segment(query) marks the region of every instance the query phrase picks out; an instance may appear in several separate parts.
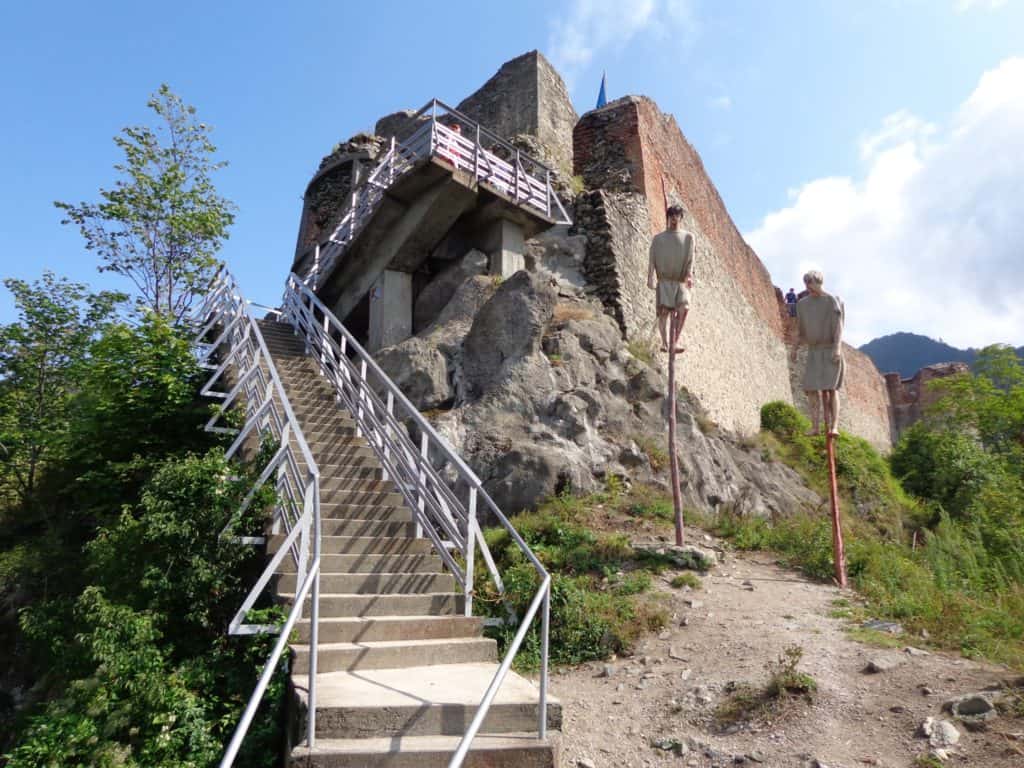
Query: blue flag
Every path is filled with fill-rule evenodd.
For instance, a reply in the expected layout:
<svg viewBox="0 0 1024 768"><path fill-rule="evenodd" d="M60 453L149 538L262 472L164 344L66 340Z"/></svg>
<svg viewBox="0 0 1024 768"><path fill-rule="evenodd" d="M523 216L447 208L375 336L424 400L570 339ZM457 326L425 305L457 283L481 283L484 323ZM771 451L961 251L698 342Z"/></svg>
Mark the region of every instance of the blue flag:
<svg viewBox="0 0 1024 768"><path fill-rule="evenodd" d="M605 73L602 73L602 79L595 109L603 107L607 104L606 93Z"/></svg>

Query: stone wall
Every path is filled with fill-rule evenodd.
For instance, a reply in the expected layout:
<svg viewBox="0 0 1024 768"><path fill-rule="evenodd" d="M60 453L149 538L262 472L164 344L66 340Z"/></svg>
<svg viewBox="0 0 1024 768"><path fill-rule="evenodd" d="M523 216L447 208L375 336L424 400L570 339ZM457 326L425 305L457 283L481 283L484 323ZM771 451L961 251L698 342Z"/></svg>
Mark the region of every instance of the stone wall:
<svg viewBox="0 0 1024 768"><path fill-rule="evenodd" d="M504 138L514 142L520 136L534 137L538 142L531 142L523 149L540 151L540 159L564 176L572 176L572 133L577 117L562 78L542 54L534 50L507 62L480 88L460 103L457 109Z"/></svg>
<svg viewBox="0 0 1024 768"><path fill-rule="evenodd" d="M649 98L628 96L582 116L574 132L574 168L592 192L583 195L577 203L577 227L587 235L586 271L592 287L628 338L650 344L657 341L653 294L646 286L647 254L650 238L665 227L664 202L681 203L687 211L684 226L697 235L693 305L682 340L688 351L682 359L681 380L720 425L746 434L758 430L760 405L777 398L807 408L798 381L803 364L790 365L788 341L793 340L779 290L773 285L767 269L739 233L695 150L686 140L673 117L663 114ZM841 426L886 450L891 445L888 394L883 380L867 357L847 346L846 353L848 372Z"/></svg>

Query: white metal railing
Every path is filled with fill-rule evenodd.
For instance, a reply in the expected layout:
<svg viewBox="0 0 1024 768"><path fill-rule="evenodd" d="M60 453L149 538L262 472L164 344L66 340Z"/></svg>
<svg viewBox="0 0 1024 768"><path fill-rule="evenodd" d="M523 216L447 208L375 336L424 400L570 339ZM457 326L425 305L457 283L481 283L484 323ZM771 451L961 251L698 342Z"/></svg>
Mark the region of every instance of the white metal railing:
<svg viewBox="0 0 1024 768"><path fill-rule="evenodd" d="M272 479L278 498L270 525L271 534L285 533L285 538L229 624L230 634L280 634L220 763L221 768L231 767L286 647L290 632L301 616L307 594L311 599L310 617L309 706L306 738L310 748L315 744L316 694L321 534L319 470L290 403L258 325L231 275L222 268L195 317L202 326L196 339L199 364L213 371L201 394L222 400L222 406L206 424L206 430L237 434L225 455L230 461L250 438L273 442L275 450L221 535L229 536L234 520L243 515L261 486ZM246 617L287 556L291 556L296 572L295 599L283 626L249 624ZM246 416L240 429L217 424L236 403ZM246 544L263 544L264 537L242 537L239 541ZM216 389L234 378L229 389Z"/></svg>
<svg viewBox="0 0 1024 768"><path fill-rule="evenodd" d="M315 289L334 267L339 256L344 252L376 210L385 190L420 163L432 157L441 159L457 170L471 173L476 181L485 184L516 204L542 214L560 224L572 224L571 219L553 188L550 168L463 114L434 98L409 119L423 122L407 139L398 144L392 137L390 148L364 181L354 180L348 208L330 235L304 252L297 263L304 265L303 280Z"/></svg>
<svg viewBox="0 0 1024 768"><path fill-rule="evenodd" d="M281 318L293 326L335 393L339 403L349 411L356 422L357 432L369 444L383 468L385 479L394 482L415 516L418 534L427 536L463 590L465 615L472 615L474 588L474 557L478 547L499 594L504 595L503 582L477 523L479 507L501 525L535 568L540 585L523 617L513 617L519 627L449 766L453 768L460 766L535 617L540 613L541 655L538 736L546 738L549 624L551 579L545 568L485 490L479 478L452 449L333 314L321 302L301 277L291 274L285 292Z"/></svg>

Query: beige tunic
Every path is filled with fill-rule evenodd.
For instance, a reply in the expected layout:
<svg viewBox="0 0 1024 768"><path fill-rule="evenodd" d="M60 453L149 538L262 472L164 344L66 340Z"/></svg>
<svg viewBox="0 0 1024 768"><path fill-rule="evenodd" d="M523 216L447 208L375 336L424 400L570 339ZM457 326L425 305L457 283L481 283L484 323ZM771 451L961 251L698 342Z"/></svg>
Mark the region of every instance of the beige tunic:
<svg viewBox="0 0 1024 768"><path fill-rule="evenodd" d="M681 230L666 230L653 238L650 249L650 264L657 276L657 308L688 309L690 302L690 291L685 285L685 280L693 275L693 262L694 240L692 233Z"/></svg>
<svg viewBox="0 0 1024 768"><path fill-rule="evenodd" d="M808 346L807 364L802 387L807 391L836 390L842 386L845 366L841 353L841 339L845 317L845 307L839 298L827 294L820 296L808 295L797 302L797 316L800 341ZM840 351L840 357L838 363L832 358L837 347Z"/></svg>

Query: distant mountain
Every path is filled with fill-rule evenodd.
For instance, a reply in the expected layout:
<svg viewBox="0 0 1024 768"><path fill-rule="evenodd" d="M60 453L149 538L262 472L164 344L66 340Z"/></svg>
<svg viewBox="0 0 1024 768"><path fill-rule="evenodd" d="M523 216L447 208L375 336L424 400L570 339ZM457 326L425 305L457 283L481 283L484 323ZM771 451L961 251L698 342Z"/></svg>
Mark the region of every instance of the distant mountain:
<svg viewBox="0 0 1024 768"><path fill-rule="evenodd" d="M904 332L900 332L875 339L858 348L870 357L880 372L884 373L898 371L903 378L912 377L920 368L937 363L956 362L974 363L978 350L973 348L960 349L922 335ZM1024 358L1024 347L1017 348L1017 354Z"/></svg>

